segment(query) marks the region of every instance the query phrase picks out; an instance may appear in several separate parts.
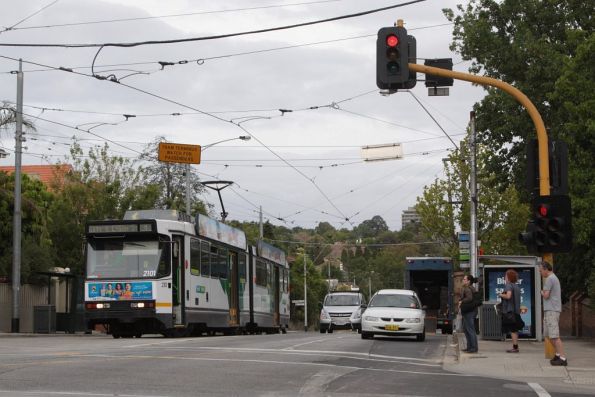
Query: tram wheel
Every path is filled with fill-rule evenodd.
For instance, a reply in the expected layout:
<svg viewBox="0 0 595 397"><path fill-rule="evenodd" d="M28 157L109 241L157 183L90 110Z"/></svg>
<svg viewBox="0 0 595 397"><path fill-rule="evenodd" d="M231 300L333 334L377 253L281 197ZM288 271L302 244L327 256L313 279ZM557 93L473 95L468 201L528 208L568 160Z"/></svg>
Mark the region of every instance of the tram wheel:
<svg viewBox="0 0 595 397"><path fill-rule="evenodd" d="M112 336L114 339L118 339L120 338L120 334L116 333L113 333Z"/></svg>

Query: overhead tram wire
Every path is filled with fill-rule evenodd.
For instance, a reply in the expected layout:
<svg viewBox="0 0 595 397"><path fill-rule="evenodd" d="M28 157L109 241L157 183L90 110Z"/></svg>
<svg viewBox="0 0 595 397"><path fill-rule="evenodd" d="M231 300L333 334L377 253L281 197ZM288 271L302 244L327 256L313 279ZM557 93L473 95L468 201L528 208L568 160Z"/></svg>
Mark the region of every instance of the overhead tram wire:
<svg viewBox="0 0 595 397"><path fill-rule="evenodd" d="M250 31L239 32L209 36L197 37L182 39L158 40L151 40L139 42L103 43L75 44L39 43L35 44L27 43L0 43L0 46L9 47L43 47L76 48L92 48L115 47L119 47L128 48L147 45L169 44L202 41L213 40L234 37L264 33L285 30L331 22L346 19L354 18L381 12L423 2L427 0L412 0L407 2L360 12L318 20L270 28L259 29Z"/></svg>
<svg viewBox="0 0 595 397"><path fill-rule="evenodd" d="M97 68L124 67L150 65L154 64L159 65L160 70L164 70L165 66L177 66L193 64L203 65L204 61L229 58L233 57L257 54L283 50L324 44L328 44L337 42L365 38L374 37L378 34L374 33L372 34L360 35L321 41L298 44L251 51L240 52L186 60L168 61L149 61L113 64L96 65ZM454 23L446 23L413 28L408 28L409 31L427 29L451 25ZM45 68L43 69L33 69L23 71L29 73L36 72L40 72L57 71L53 68ZM85 69L91 69L91 66L74 66L67 68L72 70ZM6 72L0 72L0 74L8 74L13 72L8 71ZM105 72L109 70L101 70L101 72Z"/></svg>
<svg viewBox="0 0 595 397"><path fill-rule="evenodd" d="M22 28L16 28L16 26L24 22L43 11L44 10L52 6L58 2L60 0L56 0L51 3L44 6L40 9L31 14L9 27L7 27L0 31L0 34L4 33L4 32L17 30Z"/></svg>
<svg viewBox="0 0 595 397"><path fill-rule="evenodd" d="M308 2L284 4L264 6L248 7L244 8L203 11L175 14L169 14L156 16L124 18L115 19L80 22L58 24L46 25L29 26L13 29L10 30L22 30L41 29L61 27L82 26L100 24L138 21L158 19L175 18L190 16L215 14L222 13L245 11L250 11L264 9L280 8L285 7L307 5L336 2L344 0L318 0Z"/></svg>

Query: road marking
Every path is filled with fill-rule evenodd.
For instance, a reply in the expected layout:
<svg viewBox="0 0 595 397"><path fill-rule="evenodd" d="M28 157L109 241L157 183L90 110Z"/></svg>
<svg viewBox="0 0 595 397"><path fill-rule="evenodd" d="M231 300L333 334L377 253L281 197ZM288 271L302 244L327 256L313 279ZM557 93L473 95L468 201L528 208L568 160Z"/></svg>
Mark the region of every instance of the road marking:
<svg viewBox="0 0 595 397"><path fill-rule="evenodd" d="M115 359L129 359L156 360L154 359L169 360L198 361L204 361L242 363L278 364L302 366L317 366L342 368L380 372L399 373L421 375L446 376L449 377L474 377L475 375L452 373L431 372L404 370L370 368L326 363L321 363L269 360L256 359L220 358L194 357L164 356L140 355L120 355L98 354L85 354L80 357L91 357Z"/></svg>
<svg viewBox="0 0 595 397"><path fill-rule="evenodd" d="M536 393L539 397L551 397L551 396L540 384L536 383L527 383Z"/></svg>
<svg viewBox="0 0 595 397"><path fill-rule="evenodd" d="M86 396L96 396L101 397L103 396L112 397L116 396L121 397L142 397L147 395L127 394L120 394L108 393L110 394L103 393L83 392L61 391L30 391L0 390L0 393L6 393L12 396L19 395L27 396L34 395L48 396L49 395L57 395L61 396L63 395ZM151 397L170 397L172 396L160 395L151 395Z"/></svg>
<svg viewBox="0 0 595 397"><path fill-rule="evenodd" d="M331 356L339 358L348 358L356 360L363 360L377 362L399 363L411 365L431 367L441 367L441 364L436 360L405 357L398 357L382 355L372 355L367 353L351 352L327 351L305 350L287 350L251 348L214 347L199 346L197 347L167 347L167 349L174 350L209 350L218 351L241 352L251 352L273 354L308 355L321 355L326 357Z"/></svg>
<svg viewBox="0 0 595 397"><path fill-rule="evenodd" d="M327 338L322 338L324 339L319 339L312 341L294 345L292 346L287 347L281 350L291 350L296 348L302 346L314 343L322 342L327 340Z"/></svg>

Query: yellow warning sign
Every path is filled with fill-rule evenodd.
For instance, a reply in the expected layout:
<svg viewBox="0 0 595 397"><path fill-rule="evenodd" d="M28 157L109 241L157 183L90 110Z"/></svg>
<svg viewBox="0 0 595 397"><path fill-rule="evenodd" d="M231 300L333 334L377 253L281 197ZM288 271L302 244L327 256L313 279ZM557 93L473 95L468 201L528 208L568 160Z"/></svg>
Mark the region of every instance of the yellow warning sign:
<svg viewBox="0 0 595 397"><path fill-rule="evenodd" d="M180 163L200 164L201 146L199 145L192 145L160 142L159 145L158 161Z"/></svg>

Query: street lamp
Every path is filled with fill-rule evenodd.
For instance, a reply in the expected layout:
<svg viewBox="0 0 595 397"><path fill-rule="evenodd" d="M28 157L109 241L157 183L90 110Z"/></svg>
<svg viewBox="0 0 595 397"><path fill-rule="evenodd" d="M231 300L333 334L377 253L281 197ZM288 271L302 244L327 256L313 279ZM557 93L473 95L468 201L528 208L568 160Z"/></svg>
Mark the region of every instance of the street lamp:
<svg viewBox="0 0 595 397"><path fill-rule="evenodd" d="M190 173L190 164L186 164L186 170L185 168L186 176L186 213L191 216L191 197L190 190L191 192ZM240 136L219 141L209 144L201 146L201 154L205 150L211 147L221 143L230 141L235 140L240 140L247 141L251 139L251 136L247 135L242 135L244 136Z"/></svg>

